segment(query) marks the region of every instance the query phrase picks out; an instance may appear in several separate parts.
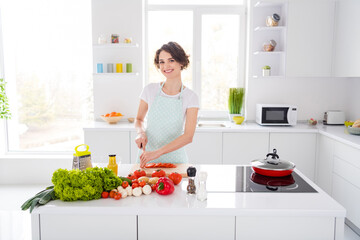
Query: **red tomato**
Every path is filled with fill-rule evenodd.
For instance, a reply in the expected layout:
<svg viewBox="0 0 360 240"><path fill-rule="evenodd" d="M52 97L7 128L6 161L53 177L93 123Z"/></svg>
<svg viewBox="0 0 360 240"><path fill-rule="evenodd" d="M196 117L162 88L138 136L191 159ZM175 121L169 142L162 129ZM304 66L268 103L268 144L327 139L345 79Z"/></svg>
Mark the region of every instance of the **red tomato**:
<svg viewBox="0 0 360 240"><path fill-rule="evenodd" d="M139 187L139 183L132 183L132 189Z"/></svg>
<svg viewBox="0 0 360 240"><path fill-rule="evenodd" d="M117 200L121 199L122 195L120 194L122 193L116 192L114 198L116 200Z"/></svg>
<svg viewBox="0 0 360 240"><path fill-rule="evenodd" d="M139 181L139 186L142 187L144 187L146 184L146 182L142 180Z"/></svg>
<svg viewBox="0 0 360 240"><path fill-rule="evenodd" d="M156 189L156 184L152 184L154 185L151 185L152 191L155 191Z"/></svg>
<svg viewBox="0 0 360 240"><path fill-rule="evenodd" d="M160 177L158 178L162 177L165 177L166 175L165 171L161 169L158 169L154 171L153 170L152 177Z"/></svg>
<svg viewBox="0 0 360 240"><path fill-rule="evenodd" d="M133 179L132 181L132 185L134 183L138 183L138 179Z"/></svg>
<svg viewBox="0 0 360 240"><path fill-rule="evenodd" d="M139 178L143 176L146 176L146 172L143 170L139 169L135 171L134 172L134 176L137 178Z"/></svg>
<svg viewBox="0 0 360 240"><path fill-rule="evenodd" d="M104 191L103 193L102 191L102 198L108 198L109 196L109 192Z"/></svg>
<svg viewBox="0 0 360 240"><path fill-rule="evenodd" d="M130 174L126 177L131 180L136 179L136 177L132 174Z"/></svg>
<svg viewBox="0 0 360 240"><path fill-rule="evenodd" d="M175 185L177 185L181 182L182 178L181 174L177 173L178 172L174 172L172 173L168 176L170 180L171 179Z"/></svg>
<svg viewBox="0 0 360 240"><path fill-rule="evenodd" d="M127 188L129 185L130 184L126 181L123 181L122 186L123 188Z"/></svg>
<svg viewBox="0 0 360 240"><path fill-rule="evenodd" d="M111 197L109 198L114 198L114 197L116 193L115 191L110 191L109 196Z"/></svg>

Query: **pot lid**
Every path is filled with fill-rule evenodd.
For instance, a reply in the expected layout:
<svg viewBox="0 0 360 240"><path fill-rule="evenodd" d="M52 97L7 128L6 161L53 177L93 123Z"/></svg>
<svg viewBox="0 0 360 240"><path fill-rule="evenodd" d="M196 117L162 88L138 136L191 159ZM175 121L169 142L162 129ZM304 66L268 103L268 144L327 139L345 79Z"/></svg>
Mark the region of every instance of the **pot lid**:
<svg viewBox="0 0 360 240"><path fill-rule="evenodd" d="M291 170L295 168L295 164L291 162L285 160L281 160L277 154L277 150L275 149L273 149L273 153L269 153L267 154L265 159L258 159L254 160L251 162L252 166L257 168L267 170L282 171L287 170Z"/></svg>

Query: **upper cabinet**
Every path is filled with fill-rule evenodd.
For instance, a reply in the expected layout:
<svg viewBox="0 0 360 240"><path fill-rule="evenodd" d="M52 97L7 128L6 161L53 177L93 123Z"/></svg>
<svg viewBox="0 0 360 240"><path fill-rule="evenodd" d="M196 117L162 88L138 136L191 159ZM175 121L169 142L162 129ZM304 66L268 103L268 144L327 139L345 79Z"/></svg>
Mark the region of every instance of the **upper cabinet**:
<svg viewBox="0 0 360 240"><path fill-rule="evenodd" d="M282 1L249 1L250 7L249 9L251 18L250 17L249 32L250 37L249 46L249 58L250 68L249 76L255 78L285 77L285 54L286 50L287 8L286 2ZM269 68L264 70L264 68Z"/></svg>
<svg viewBox="0 0 360 240"><path fill-rule="evenodd" d="M287 48L286 55L286 76L293 77L332 77L332 63L334 48L333 40L334 38L334 28L335 4L334 0L290 0L288 6ZM353 30L358 26L355 26L356 23L355 18L353 22L354 27L350 29ZM346 15L345 13L341 15Z"/></svg>
<svg viewBox="0 0 360 240"><path fill-rule="evenodd" d="M360 70L359 66L360 58L360 34L359 19L358 15L360 11L360 0L338 0L337 4L335 31L335 51L333 64L334 74L335 77L360 77Z"/></svg>

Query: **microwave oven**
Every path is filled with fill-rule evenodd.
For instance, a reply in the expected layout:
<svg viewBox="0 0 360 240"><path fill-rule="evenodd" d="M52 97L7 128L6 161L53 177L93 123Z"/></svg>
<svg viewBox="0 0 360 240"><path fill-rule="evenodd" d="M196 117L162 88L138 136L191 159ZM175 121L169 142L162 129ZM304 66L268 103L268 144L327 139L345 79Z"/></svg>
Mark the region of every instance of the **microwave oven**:
<svg viewBox="0 0 360 240"><path fill-rule="evenodd" d="M297 108L296 106L280 104L256 104L256 122L261 125L290 125L288 126L296 125L297 121Z"/></svg>

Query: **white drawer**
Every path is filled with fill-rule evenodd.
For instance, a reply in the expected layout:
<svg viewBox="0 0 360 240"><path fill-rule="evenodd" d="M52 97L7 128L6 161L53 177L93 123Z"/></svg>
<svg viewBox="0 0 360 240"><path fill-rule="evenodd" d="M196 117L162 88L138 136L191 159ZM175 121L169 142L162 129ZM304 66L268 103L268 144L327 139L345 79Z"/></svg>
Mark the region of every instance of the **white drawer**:
<svg viewBox="0 0 360 240"><path fill-rule="evenodd" d="M360 189L355 186L347 181L345 179L334 173L333 174L333 180L332 197L337 201L344 207L345 207L347 212L346 217L359 228L360 228Z"/></svg>
<svg viewBox="0 0 360 240"><path fill-rule="evenodd" d="M334 156L339 157L339 158L347 161L353 165L360 169L360 150L344 144L339 142L336 142L334 150Z"/></svg>
<svg viewBox="0 0 360 240"><path fill-rule="evenodd" d="M334 156L333 168L333 172L335 173L346 180L347 181L360 189L360 168L358 168L349 162L339 158L340 157Z"/></svg>

